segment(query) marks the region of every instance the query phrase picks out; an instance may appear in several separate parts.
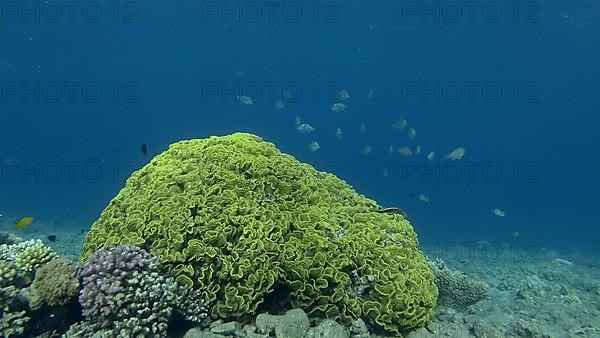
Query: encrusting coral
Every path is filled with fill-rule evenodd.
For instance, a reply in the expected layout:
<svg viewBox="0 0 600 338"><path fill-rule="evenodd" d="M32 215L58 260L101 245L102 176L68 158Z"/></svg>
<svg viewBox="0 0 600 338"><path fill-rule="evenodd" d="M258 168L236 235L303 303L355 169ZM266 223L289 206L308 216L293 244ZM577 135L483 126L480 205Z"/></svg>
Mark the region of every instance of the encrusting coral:
<svg viewBox="0 0 600 338"><path fill-rule="evenodd" d="M256 313L261 304L303 308L314 318L333 318L348 324L358 318L391 332L406 331L426 324L432 317L438 292L433 275L418 245L417 237L410 223L400 215L379 213L377 203L357 193L348 184L331 174L320 172L288 155L282 153L273 145L254 135L239 133L228 136L178 142L130 177L122 190L110 203L92 227L86 238L82 260L87 261L100 248L127 244L139 246L158 258L161 264L179 284L200 291L208 300L216 302L211 308L212 317L231 318ZM366 285L353 285L362 280Z"/></svg>

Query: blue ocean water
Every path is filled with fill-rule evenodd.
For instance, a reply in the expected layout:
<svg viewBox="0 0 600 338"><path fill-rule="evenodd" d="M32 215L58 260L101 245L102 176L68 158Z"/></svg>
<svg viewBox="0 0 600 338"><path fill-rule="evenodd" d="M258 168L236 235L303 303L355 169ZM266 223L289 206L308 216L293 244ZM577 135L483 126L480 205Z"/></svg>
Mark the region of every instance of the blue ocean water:
<svg viewBox="0 0 600 338"><path fill-rule="evenodd" d="M600 218L596 208L600 188L598 147L600 52L597 2L589 1L523 2L328 1L227 3L215 1L81 3L72 9L60 3L2 1L0 38L1 124L0 141L0 213L10 217L33 216L40 221L68 221L89 227L132 172L178 140L247 131L274 143L283 151L343 179L384 206L398 206L406 210L423 244L487 240L500 243L525 242L556 249L594 250L600 235ZM422 154L405 157L387 152L391 144L394 148L422 146ZM330 110L342 88L350 93L346 110L337 113ZM412 141L405 131L390 127L402 118L418 133ZM317 129L304 135L296 130L295 116ZM443 157L457 147L467 149L463 159L451 161ZM236 96L251 96L252 105L242 104ZM316 140L321 148L312 153L307 145ZM490 211L496 207L507 213L500 218ZM429 195L429 203L414 197L419 194ZM341 139L334 137L337 127L344 131ZM147 143L149 155L140 152L140 146ZM276 109L275 101L282 100L286 108ZM437 156L431 162L425 158L433 150ZM360 152L367 145L373 148L369 155Z"/></svg>

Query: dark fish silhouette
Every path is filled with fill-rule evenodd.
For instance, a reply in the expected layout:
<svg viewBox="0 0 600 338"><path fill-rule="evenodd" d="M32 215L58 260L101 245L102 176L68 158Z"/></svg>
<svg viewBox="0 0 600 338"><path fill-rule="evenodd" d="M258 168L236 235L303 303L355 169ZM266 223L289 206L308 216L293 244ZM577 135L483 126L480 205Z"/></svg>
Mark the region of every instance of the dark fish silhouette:
<svg viewBox="0 0 600 338"><path fill-rule="evenodd" d="M56 235L49 235L48 238L48 240L52 242L56 241Z"/></svg>
<svg viewBox="0 0 600 338"><path fill-rule="evenodd" d="M397 214L401 215L405 218L408 216L406 212L403 209L395 207L390 207L392 208L383 208L376 210L375 211L375 212L389 214Z"/></svg>
<svg viewBox="0 0 600 338"><path fill-rule="evenodd" d="M146 145L144 142L140 148L140 150L143 155L147 155L148 153L147 143Z"/></svg>

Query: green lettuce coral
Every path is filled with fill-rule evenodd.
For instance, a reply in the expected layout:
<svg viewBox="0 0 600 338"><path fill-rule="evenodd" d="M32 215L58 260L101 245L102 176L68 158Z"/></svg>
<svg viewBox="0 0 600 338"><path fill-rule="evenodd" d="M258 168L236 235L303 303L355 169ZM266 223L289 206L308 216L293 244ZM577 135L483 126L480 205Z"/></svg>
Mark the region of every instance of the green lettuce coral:
<svg viewBox="0 0 600 338"><path fill-rule="evenodd" d="M401 332L424 325L431 319L438 293L432 273L423 254L419 249L417 237L410 223L400 215L376 212L380 207L373 201L357 193L348 184L331 174L320 172L288 155L282 153L273 145L252 134L237 133L227 136L178 142L130 177L124 187L103 212L86 237L82 259L86 260L99 248L127 244L139 246L156 256L178 283L200 290L214 304L211 309L213 317L232 318L255 313L263 306L285 308L302 307L313 318L333 318L348 324L354 319L361 318L390 332Z"/></svg>

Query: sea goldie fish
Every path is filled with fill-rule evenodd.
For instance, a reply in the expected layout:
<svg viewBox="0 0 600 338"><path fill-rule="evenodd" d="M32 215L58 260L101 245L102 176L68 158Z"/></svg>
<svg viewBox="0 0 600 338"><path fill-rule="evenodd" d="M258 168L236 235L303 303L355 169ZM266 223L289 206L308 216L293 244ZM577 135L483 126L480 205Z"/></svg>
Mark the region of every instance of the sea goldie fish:
<svg viewBox="0 0 600 338"><path fill-rule="evenodd" d="M18 229L26 229L32 222L34 218L32 217L24 217L15 223L15 227Z"/></svg>
<svg viewBox="0 0 600 338"><path fill-rule="evenodd" d="M506 212L498 208L495 208L490 211L495 215L500 217L504 217L506 216Z"/></svg>

